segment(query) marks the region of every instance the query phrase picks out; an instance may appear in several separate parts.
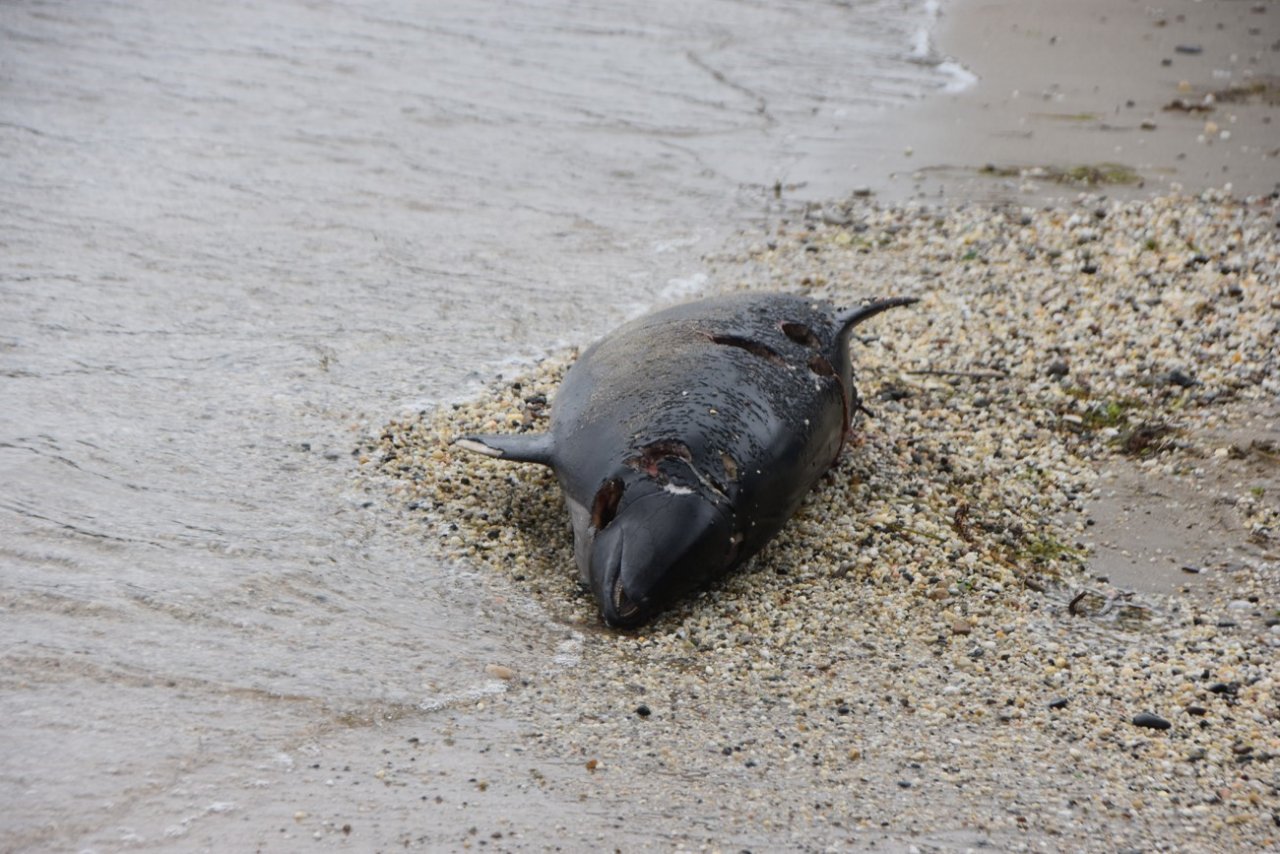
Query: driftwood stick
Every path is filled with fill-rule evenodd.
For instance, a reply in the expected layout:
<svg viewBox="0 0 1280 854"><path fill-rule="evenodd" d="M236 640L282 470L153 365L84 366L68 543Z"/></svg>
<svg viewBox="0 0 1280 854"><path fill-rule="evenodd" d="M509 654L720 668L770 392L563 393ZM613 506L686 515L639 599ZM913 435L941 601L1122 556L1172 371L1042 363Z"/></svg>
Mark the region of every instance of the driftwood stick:
<svg viewBox="0 0 1280 854"><path fill-rule="evenodd" d="M908 375L925 375L959 377L975 379L1002 379L1010 377L1008 373L1000 371L959 371L936 369L907 370Z"/></svg>

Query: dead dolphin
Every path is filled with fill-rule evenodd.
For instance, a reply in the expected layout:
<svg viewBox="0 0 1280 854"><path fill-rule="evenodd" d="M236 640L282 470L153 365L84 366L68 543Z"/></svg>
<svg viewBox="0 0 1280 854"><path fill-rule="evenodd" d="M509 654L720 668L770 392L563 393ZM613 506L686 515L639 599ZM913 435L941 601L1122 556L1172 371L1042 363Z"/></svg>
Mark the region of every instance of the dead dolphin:
<svg viewBox="0 0 1280 854"><path fill-rule="evenodd" d="M568 371L552 405L548 434L472 435L456 440L461 448L502 459L552 466L565 496L574 532L576 561L584 584L590 585L607 624L628 627L648 620L668 601L747 561L780 530L818 479L838 457L854 412L860 408L848 346L855 325L889 308L916 302L914 298L884 299L845 311L796 295L756 293L714 297L658 311L625 324L589 348Z"/></svg>

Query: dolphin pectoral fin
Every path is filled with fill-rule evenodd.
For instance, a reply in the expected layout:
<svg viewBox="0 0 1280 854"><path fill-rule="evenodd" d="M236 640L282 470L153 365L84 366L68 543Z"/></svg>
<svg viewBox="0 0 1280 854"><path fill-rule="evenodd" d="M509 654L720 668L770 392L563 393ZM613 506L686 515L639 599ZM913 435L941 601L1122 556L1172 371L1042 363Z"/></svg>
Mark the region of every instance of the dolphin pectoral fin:
<svg viewBox="0 0 1280 854"><path fill-rule="evenodd" d="M505 435L491 434L464 436L454 441L454 445L468 451L499 459L510 461L535 463L551 466L553 456L553 444L552 435L545 433L534 434L511 434Z"/></svg>
<svg viewBox="0 0 1280 854"><path fill-rule="evenodd" d="M836 317L836 325L842 334L864 321L890 308L913 304L919 301L917 297L897 297L876 301L841 312Z"/></svg>

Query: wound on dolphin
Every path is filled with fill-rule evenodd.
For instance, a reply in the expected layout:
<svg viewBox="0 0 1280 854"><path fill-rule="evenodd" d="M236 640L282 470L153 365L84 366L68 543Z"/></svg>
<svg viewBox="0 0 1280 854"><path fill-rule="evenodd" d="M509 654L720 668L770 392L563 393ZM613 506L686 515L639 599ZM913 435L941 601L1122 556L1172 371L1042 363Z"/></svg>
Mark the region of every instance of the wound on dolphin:
<svg viewBox="0 0 1280 854"><path fill-rule="evenodd" d="M616 515L619 503L625 489L624 483L616 478L612 478L604 482L596 493L592 504L591 519L592 526L598 531L608 527Z"/></svg>
<svg viewBox="0 0 1280 854"><path fill-rule="evenodd" d="M813 373L823 377L836 377L835 370L830 361L821 355L815 355L808 360L808 367Z"/></svg>
<svg viewBox="0 0 1280 854"><path fill-rule="evenodd" d="M665 605L746 562L775 536L842 449L858 400L849 348L852 328L887 309L916 302L910 297L883 299L844 311L797 295L763 293L713 297L654 312L618 328L587 349L566 374L551 406L549 431L545 434L473 435L457 440L458 447L499 459L550 465L562 488L574 533L574 549L581 582L592 591L605 623L618 627L634 626L653 618ZM797 344L812 352L792 358Z"/></svg>
<svg viewBox="0 0 1280 854"><path fill-rule="evenodd" d="M822 345L819 339L806 324L791 322L783 322L781 327L785 335L794 342L811 349L820 349Z"/></svg>
<svg viewBox="0 0 1280 854"><path fill-rule="evenodd" d="M650 443L644 446L636 457L631 458L627 463L638 470L643 471L656 478L660 473L659 465L662 461L675 459L687 463L691 463L693 458L688 446L682 441L678 439L667 439Z"/></svg>
<svg viewBox="0 0 1280 854"><path fill-rule="evenodd" d="M783 357L775 350L761 342L734 335L713 334L708 336L713 343L724 346L736 347L758 356L780 364L785 364Z"/></svg>

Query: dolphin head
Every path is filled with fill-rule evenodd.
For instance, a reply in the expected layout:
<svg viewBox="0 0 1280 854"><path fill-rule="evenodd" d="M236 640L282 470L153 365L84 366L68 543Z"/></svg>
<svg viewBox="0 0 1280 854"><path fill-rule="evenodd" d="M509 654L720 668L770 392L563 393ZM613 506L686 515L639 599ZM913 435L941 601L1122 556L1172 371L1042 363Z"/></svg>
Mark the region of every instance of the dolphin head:
<svg viewBox="0 0 1280 854"><path fill-rule="evenodd" d="M734 534L731 513L724 503L712 500L702 490L660 482L631 472L622 477L607 479L597 493L584 530L577 530L579 568L594 593L605 621L613 627L630 627L646 622L669 601L719 574L733 562L742 537Z"/></svg>

